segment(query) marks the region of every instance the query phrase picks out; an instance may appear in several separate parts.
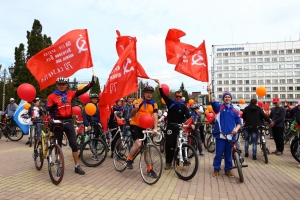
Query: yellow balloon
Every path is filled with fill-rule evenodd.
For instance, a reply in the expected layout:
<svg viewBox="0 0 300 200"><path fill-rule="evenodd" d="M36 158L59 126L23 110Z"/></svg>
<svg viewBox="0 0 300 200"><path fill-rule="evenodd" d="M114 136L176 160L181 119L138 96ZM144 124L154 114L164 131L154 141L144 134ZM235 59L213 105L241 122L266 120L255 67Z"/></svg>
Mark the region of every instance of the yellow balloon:
<svg viewBox="0 0 300 200"><path fill-rule="evenodd" d="M84 88L84 85L79 85L78 88L78 90L80 90Z"/></svg>
<svg viewBox="0 0 300 200"><path fill-rule="evenodd" d="M213 112L212 106L210 104L209 106L208 104L207 109L209 112Z"/></svg>
<svg viewBox="0 0 300 200"><path fill-rule="evenodd" d="M27 103L24 104L24 109L27 110L31 107L31 104Z"/></svg>
<svg viewBox="0 0 300 200"><path fill-rule="evenodd" d="M96 106L92 103L88 103L85 107L85 111L87 115L92 116L96 113Z"/></svg>

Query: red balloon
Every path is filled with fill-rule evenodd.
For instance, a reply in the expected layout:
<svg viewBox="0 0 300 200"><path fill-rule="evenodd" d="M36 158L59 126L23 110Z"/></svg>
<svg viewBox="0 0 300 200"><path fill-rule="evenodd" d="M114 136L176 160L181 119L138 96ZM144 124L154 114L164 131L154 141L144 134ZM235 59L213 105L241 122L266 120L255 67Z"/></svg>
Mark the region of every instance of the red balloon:
<svg viewBox="0 0 300 200"><path fill-rule="evenodd" d="M152 127L154 123L154 121L152 117L148 114L143 114L142 116L141 114L139 121L140 127L147 129Z"/></svg>
<svg viewBox="0 0 300 200"><path fill-rule="evenodd" d="M102 97L102 93L101 91L98 95L99 99L103 98Z"/></svg>
<svg viewBox="0 0 300 200"><path fill-rule="evenodd" d="M239 113L240 117L242 117L243 112L241 111L237 112Z"/></svg>
<svg viewBox="0 0 300 200"><path fill-rule="evenodd" d="M212 113L208 113L206 116L207 121L211 122L214 121L215 117L216 116Z"/></svg>
<svg viewBox="0 0 300 200"><path fill-rule="evenodd" d="M88 103L90 101L90 97L88 93L86 93L82 94L80 97L79 95L79 100L84 104Z"/></svg>
<svg viewBox="0 0 300 200"><path fill-rule="evenodd" d="M162 89L164 94L167 95L169 94L170 90L169 86L165 84L161 84Z"/></svg>
<svg viewBox="0 0 300 200"><path fill-rule="evenodd" d="M26 83L21 84L18 88L17 91L18 96L23 100L30 102L36 97L36 90L33 85Z"/></svg>
<svg viewBox="0 0 300 200"><path fill-rule="evenodd" d="M72 114L76 115L77 116L81 116L81 108L78 106L74 106L72 109Z"/></svg>

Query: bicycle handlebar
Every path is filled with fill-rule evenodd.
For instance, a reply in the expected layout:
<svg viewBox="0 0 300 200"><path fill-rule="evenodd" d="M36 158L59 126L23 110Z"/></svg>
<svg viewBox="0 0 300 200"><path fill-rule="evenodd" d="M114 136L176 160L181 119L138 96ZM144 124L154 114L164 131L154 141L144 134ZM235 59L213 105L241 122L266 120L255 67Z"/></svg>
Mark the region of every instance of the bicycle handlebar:
<svg viewBox="0 0 300 200"><path fill-rule="evenodd" d="M143 141L145 140L148 135L149 137L149 134L152 134L152 130L143 130L142 132L144 135L145 136L141 139L138 140ZM156 134L162 135L158 132Z"/></svg>
<svg viewBox="0 0 300 200"><path fill-rule="evenodd" d="M227 138L228 137L226 136L230 134L228 134L226 135L225 133L221 132L212 132L212 134L222 134L229 143L231 141ZM232 138L234 135L237 135L237 138L235 140L231 140L232 144L233 143L237 142L239 138L239 134L238 133L234 134L230 133L231 136L232 134Z"/></svg>
<svg viewBox="0 0 300 200"><path fill-rule="evenodd" d="M173 125L181 128L185 127L189 127L189 125L186 125L182 123L178 124L179 123L170 123L168 124Z"/></svg>

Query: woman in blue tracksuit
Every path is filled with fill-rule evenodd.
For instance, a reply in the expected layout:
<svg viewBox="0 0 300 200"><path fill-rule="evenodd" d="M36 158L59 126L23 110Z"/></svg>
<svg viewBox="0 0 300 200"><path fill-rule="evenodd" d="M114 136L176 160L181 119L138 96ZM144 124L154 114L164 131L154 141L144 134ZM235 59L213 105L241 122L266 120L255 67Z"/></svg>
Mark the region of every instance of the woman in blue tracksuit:
<svg viewBox="0 0 300 200"><path fill-rule="evenodd" d="M231 171L232 163L231 151L232 153L232 144L231 140L235 140L236 134L241 126L241 122L240 117L235 109L231 103L232 97L231 93L225 91L222 96L223 104L220 104L214 100L213 100L210 86L208 84L207 89L208 94L209 92L209 102L211 103L213 110L216 114L215 119L216 120L214 130L213 132L222 132L227 136L228 142L222 134L213 134L216 139L216 153L213 164L214 170L213 177L217 177L219 174L223 154L224 154L225 168L225 175L231 177L235 177Z"/></svg>

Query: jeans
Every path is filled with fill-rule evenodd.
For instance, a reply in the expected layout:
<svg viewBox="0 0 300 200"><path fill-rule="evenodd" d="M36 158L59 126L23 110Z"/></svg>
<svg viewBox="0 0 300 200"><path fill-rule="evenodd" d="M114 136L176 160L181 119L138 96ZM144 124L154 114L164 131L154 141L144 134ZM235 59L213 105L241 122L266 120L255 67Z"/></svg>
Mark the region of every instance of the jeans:
<svg viewBox="0 0 300 200"><path fill-rule="evenodd" d="M257 150L257 142L259 133L258 130L245 130L245 153L248 153L249 145L249 137L251 134L252 144L252 155L255 156L256 156Z"/></svg>

